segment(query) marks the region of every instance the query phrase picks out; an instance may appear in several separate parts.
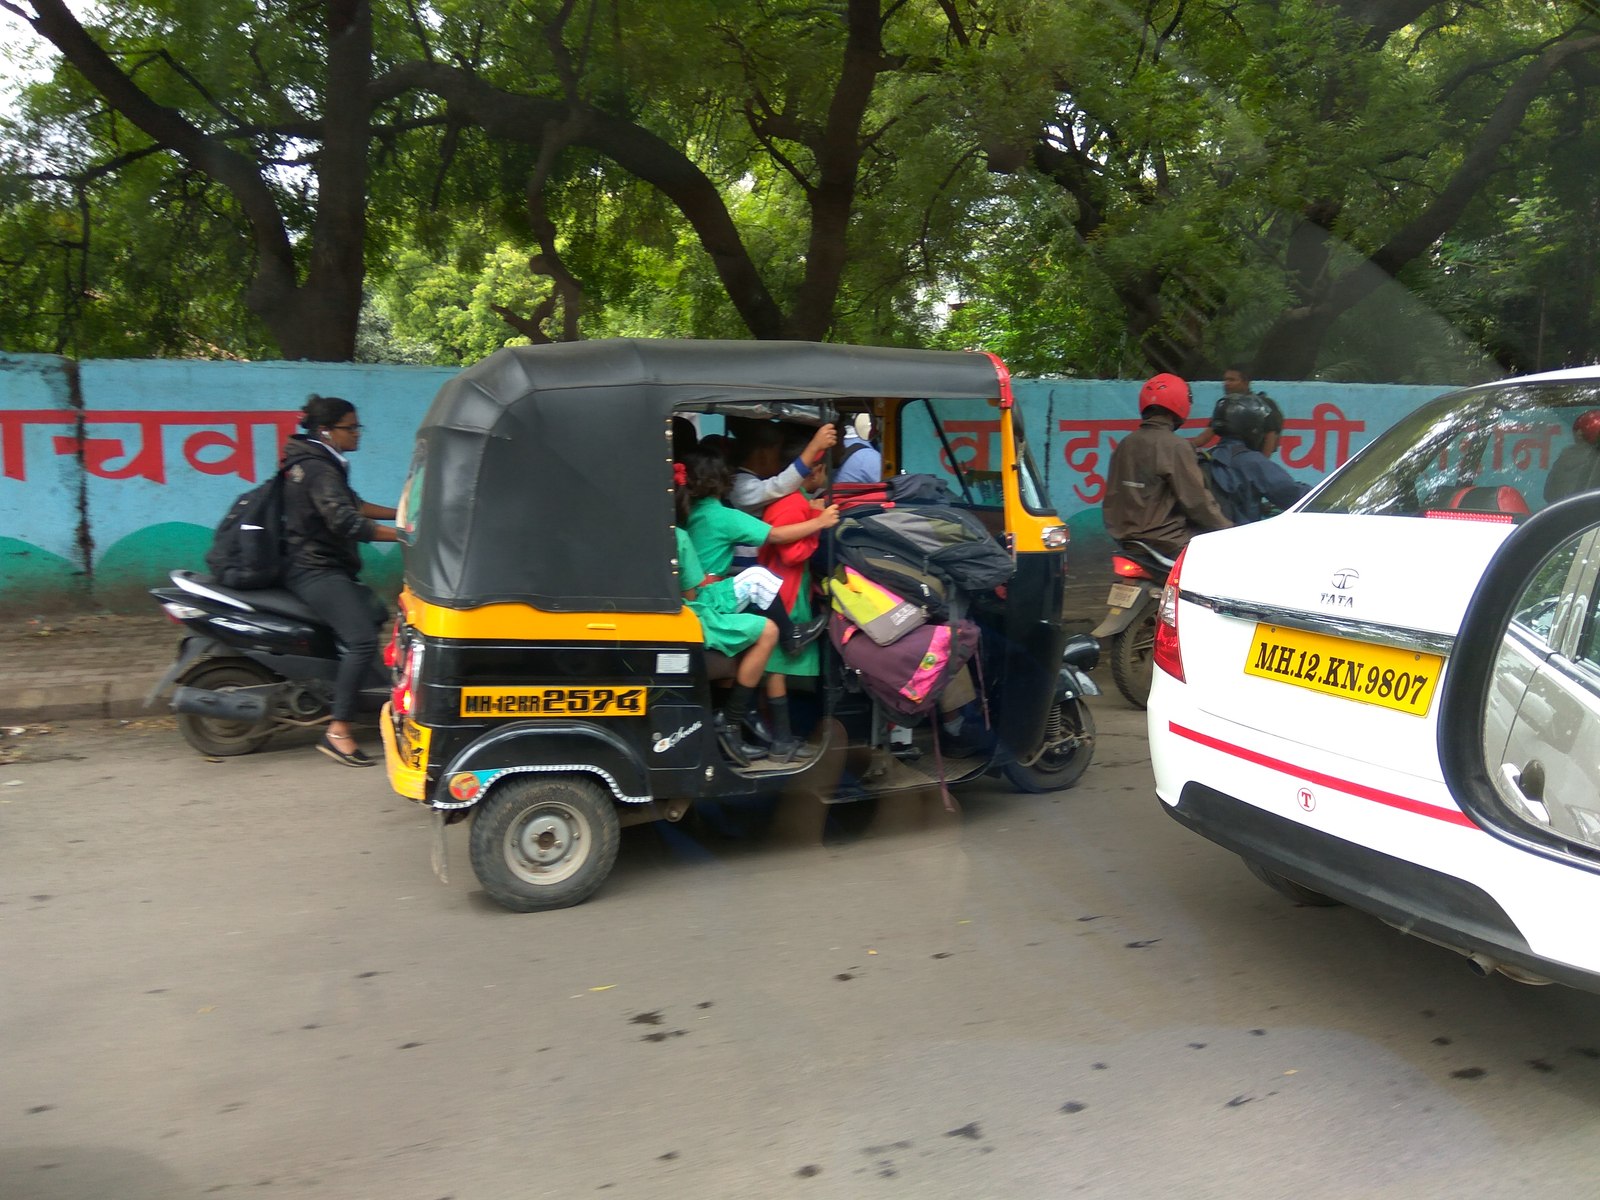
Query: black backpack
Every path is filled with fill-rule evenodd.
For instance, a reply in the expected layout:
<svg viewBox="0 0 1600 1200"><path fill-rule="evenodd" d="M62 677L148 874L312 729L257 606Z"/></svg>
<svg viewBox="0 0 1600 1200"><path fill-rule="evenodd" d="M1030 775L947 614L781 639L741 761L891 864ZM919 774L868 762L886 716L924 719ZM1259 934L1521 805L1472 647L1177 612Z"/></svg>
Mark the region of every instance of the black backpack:
<svg viewBox="0 0 1600 1200"><path fill-rule="evenodd" d="M1206 487L1222 513L1229 521L1236 525L1242 523L1238 511L1230 494L1219 485L1216 478L1216 461L1210 448L1196 450L1199 468Z"/></svg>
<svg viewBox="0 0 1600 1200"><path fill-rule="evenodd" d="M890 507L861 506L848 514L833 531L839 558L870 578L935 612L929 590L907 582L917 578L942 586L936 600L942 605L947 588L957 588L976 595L1009 581L1015 573L1015 562L973 514L955 507L940 505L897 505ZM884 569L889 561L898 565L892 579Z"/></svg>
<svg viewBox="0 0 1600 1200"><path fill-rule="evenodd" d="M237 497L215 530L213 543L204 560L216 581L224 586L243 589L270 588L282 583L287 563L284 542L284 476L281 469L269 480Z"/></svg>

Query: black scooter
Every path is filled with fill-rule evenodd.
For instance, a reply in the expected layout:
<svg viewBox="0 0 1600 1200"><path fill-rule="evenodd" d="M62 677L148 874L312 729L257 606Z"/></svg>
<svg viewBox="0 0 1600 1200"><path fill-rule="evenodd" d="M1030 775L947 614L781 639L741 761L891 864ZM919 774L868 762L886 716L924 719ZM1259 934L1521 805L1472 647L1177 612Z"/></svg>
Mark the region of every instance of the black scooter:
<svg viewBox="0 0 1600 1200"><path fill-rule="evenodd" d="M339 647L332 629L292 593L283 589L240 590L222 586L204 574L179 570L169 573L173 586L151 589L150 594L171 618L189 630L180 642L177 660L146 698L147 705L169 692L181 735L196 750L206 756L238 756L259 750L275 733L325 724L330 718ZM361 692L360 711L377 713L389 696L388 674L382 663L375 661Z"/></svg>

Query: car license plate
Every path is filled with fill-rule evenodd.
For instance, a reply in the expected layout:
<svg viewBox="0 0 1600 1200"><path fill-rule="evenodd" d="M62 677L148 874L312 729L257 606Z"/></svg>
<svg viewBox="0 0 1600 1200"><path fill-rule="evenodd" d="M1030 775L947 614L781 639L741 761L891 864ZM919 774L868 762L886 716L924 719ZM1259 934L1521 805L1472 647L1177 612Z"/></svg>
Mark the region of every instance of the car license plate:
<svg viewBox="0 0 1600 1200"><path fill-rule="evenodd" d="M1427 714L1444 660L1441 656L1266 624L1257 623L1244 667L1244 673L1328 694L1417 715Z"/></svg>
<svg viewBox="0 0 1600 1200"><path fill-rule="evenodd" d="M1109 606L1126 609L1134 606L1138 601L1142 593L1143 589L1137 585L1131 584L1112 584L1107 601Z"/></svg>

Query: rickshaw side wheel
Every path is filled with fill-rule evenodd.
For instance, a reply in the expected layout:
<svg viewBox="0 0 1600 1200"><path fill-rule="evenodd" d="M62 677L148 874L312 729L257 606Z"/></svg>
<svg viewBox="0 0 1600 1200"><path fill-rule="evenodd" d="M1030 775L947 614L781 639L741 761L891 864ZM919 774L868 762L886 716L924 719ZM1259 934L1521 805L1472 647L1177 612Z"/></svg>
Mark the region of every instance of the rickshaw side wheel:
<svg viewBox="0 0 1600 1200"><path fill-rule="evenodd" d="M1089 706L1078 697L1058 702L1051 714L1046 727L1045 742L1054 745L1031 764L1009 763L1003 769L1005 776L1015 789L1024 793L1037 794L1067 789L1077 784L1092 761L1095 741L1095 726Z"/></svg>
<svg viewBox="0 0 1600 1200"><path fill-rule="evenodd" d="M542 911L578 905L595 892L613 868L620 842L620 823L611 796L595 781L585 777L529 774L507 778L475 807L470 839L472 869L488 895L503 907L516 912Z"/></svg>

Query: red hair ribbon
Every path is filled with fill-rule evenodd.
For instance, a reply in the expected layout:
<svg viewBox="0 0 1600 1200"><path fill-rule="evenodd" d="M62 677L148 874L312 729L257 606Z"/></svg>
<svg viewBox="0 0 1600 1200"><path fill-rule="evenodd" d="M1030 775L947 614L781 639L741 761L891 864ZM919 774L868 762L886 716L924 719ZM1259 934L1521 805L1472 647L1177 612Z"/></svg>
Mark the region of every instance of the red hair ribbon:
<svg viewBox="0 0 1600 1200"><path fill-rule="evenodd" d="M675 462L673 473L674 481L677 486L682 487L687 485L687 472L686 465L681 462Z"/></svg>

